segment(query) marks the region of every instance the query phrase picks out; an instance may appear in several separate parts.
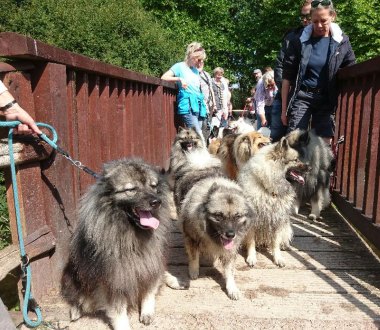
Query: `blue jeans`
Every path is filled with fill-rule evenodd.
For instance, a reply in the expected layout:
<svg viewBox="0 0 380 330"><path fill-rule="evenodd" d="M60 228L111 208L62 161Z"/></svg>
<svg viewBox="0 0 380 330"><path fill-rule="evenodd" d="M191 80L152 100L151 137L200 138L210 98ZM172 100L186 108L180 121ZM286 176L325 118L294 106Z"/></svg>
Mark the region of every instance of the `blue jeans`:
<svg viewBox="0 0 380 330"><path fill-rule="evenodd" d="M187 128L194 128L197 133L202 137L203 137L202 130L202 126L203 120L206 118L199 117L199 114L196 114L192 112L188 114L184 114L180 115L181 118Z"/></svg>
<svg viewBox="0 0 380 330"><path fill-rule="evenodd" d="M281 115L282 111L281 106L281 100L277 99L275 99L272 105L271 118L271 127L270 125L271 132L271 136L270 136L273 142L279 141L286 133L286 126L283 125L281 119Z"/></svg>

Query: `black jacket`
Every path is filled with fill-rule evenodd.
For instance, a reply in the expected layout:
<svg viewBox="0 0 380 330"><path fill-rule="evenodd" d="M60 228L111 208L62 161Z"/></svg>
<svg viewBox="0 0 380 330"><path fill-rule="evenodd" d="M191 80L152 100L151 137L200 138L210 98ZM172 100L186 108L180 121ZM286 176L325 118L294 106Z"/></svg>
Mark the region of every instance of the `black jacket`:
<svg viewBox="0 0 380 330"><path fill-rule="evenodd" d="M283 62L286 51L289 46L289 44L292 39L299 38L303 30L303 26L293 29L287 32L283 38L281 48L275 61L274 76L275 82L278 88L278 91L275 98L281 100L281 92L282 80Z"/></svg>
<svg viewBox="0 0 380 330"><path fill-rule="evenodd" d="M294 96L298 93L304 77L310 56L312 47L310 39L312 31L312 25L308 25L303 31L299 38L294 38L289 42L289 46L286 51L283 63L283 67L282 78L291 81L291 98L288 107L289 108L294 100ZM331 38L328 65L328 85L326 86L331 112L335 112L337 101L337 91L336 74L339 69L356 63L356 59L347 35L343 33L337 24L331 23L332 36Z"/></svg>

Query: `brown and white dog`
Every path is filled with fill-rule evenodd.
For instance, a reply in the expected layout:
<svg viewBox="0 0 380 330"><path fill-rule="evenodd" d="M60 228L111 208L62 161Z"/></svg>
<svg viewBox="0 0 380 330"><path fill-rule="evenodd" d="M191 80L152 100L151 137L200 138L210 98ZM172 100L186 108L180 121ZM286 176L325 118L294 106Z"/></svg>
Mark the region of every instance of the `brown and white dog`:
<svg viewBox="0 0 380 330"><path fill-rule="evenodd" d="M223 138L219 147L217 151L217 155L221 160L225 171L229 178L235 180L238 172L241 167L260 149L264 146L270 144L270 140L271 139L258 132L254 131L243 134L234 134L228 135Z"/></svg>

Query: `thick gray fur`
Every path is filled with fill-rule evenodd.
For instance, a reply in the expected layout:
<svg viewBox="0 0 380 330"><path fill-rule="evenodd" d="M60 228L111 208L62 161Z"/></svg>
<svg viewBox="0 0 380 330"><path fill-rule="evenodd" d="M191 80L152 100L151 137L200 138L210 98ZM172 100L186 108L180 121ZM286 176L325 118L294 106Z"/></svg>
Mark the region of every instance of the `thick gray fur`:
<svg viewBox="0 0 380 330"><path fill-rule="evenodd" d="M156 293L163 280L166 266L166 257L170 224L169 209L170 198L168 185L164 182L155 168L138 159L122 159L105 164L102 176L81 199L78 215L79 221L71 241L69 259L62 278L62 294L72 307L71 312L72 319L76 319L84 313L92 313L104 310L115 330L129 329L127 311L128 307L141 308L140 321L145 324L149 324L153 318ZM137 224L136 210L150 211L152 215L160 221L158 229L142 228Z"/></svg>
<svg viewBox="0 0 380 330"><path fill-rule="evenodd" d="M284 137L282 140L272 145L266 146L260 149L241 169L238 176L238 181L242 187L247 198L256 216L252 226L244 242L247 248L247 263L252 267L257 262L256 251L256 246L266 246L272 254L275 264L281 267L285 266L285 260L281 253L281 248L289 247L293 233L291 226L290 217L296 197L295 191L291 183L289 174L291 170L301 173L307 170L307 166L301 162L297 151L289 146L286 139Z"/></svg>
<svg viewBox="0 0 380 330"><path fill-rule="evenodd" d="M192 280L199 277L199 263L200 253L221 261L226 281L226 290L229 297L234 300L239 299L240 293L234 281L235 262L240 245L252 221L253 213L247 202L239 185L224 176L221 162L217 157L210 155L203 144L184 153L179 140L192 136L196 139L191 130L187 132L181 131L177 136L171 151L172 174L175 179L174 185L175 189L175 198L180 222L184 236L185 246L189 260L189 275Z"/></svg>
<svg viewBox="0 0 380 330"><path fill-rule="evenodd" d="M299 208L303 203L311 201L311 211L309 215L309 218L314 220L320 217L320 212L331 203L329 188L331 175L335 167L335 160L331 149L322 138L316 135L314 131L305 131L297 129L289 134L287 137L289 144L299 152L301 160L309 165L310 169L305 176L305 185L294 185L297 193L297 198L295 206L295 213L298 213Z"/></svg>

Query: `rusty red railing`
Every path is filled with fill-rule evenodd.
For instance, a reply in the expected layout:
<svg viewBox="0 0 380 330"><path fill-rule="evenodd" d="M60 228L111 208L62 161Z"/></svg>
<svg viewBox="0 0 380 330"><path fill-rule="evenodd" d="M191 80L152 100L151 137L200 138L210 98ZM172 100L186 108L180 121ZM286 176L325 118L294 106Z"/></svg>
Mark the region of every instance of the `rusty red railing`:
<svg viewBox="0 0 380 330"><path fill-rule="evenodd" d="M165 82L159 79L110 65L42 43L36 40L13 33L0 33L0 55L11 61L0 63L0 77L18 101L37 121L51 124L56 130L59 137L58 144L73 157L96 172L100 172L102 164L108 160L131 156L138 156L150 163L163 167L167 167L171 143L176 132L174 113L176 92L174 84ZM70 233L75 223L75 209L80 195L94 179L90 176L74 167L62 156L57 155L53 163L50 149L41 143L24 143L18 156L19 161L17 179L19 184L21 209L27 252L32 258L33 292L37 299L53 290L58 290L60 274L65 262ZM17 244L17 234L13 209L13 200L8 169L4 167L13 243ZM14 245L8 249L9 268L19 261ZM1 137L5 137L6 131L1 131Z"/></svg>
<svg viewBox="0 0 380 330"><path fill-rule="evenodd" d="M340 90L337 118L336 138L345 135L345 143L339 148L336 186L333 195L333 201L345 217L356 226L370 242L380 249L380 199L379 194L380 176L380 142L379 138L380 120L380 56L368 61L343 69L338 75Z"/></svg>

